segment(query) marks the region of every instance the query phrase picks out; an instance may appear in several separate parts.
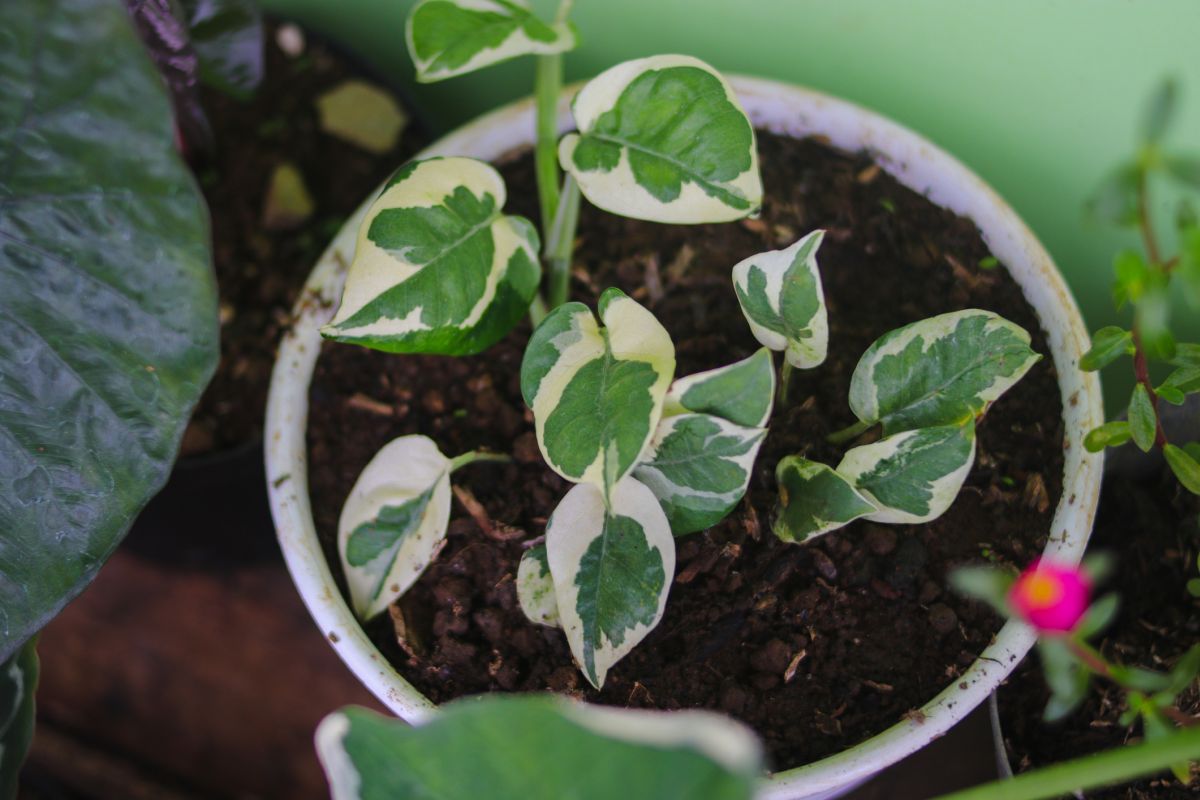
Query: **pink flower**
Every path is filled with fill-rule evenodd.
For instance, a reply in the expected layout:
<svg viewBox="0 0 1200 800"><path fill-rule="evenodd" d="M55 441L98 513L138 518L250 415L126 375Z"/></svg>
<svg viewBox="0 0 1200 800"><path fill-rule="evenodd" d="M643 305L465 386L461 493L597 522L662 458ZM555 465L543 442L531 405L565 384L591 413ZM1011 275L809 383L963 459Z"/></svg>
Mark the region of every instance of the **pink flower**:
<svg viewBox="0 0 1200 800"><path fill-rule="evenodd" d="M1080 568L1035 561L1015 581L1009 592L1008 598L1012 607L1021 618L1042 632L1061 633L1073 630L1088 609L1091 584L1086 574Z"/></svg>

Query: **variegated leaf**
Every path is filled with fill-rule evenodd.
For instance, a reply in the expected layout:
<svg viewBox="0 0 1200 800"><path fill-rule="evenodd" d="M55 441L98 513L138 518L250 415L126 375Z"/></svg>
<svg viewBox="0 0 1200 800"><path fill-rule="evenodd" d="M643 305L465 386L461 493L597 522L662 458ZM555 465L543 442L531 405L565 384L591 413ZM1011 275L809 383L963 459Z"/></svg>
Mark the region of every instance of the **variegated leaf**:
<svg viewBox="0 0 1200 800"><path fill-rule="evenodd" d="M527 550L521 558L518 569L516 584L518 598L522 611L529 620L535 623L555 627L560 625L554 584L550 571L546 546L542 544Z"/></svg>
<svg viewBox="0 0 1200 800"><path fill-rule="evenodd" d="M634 470L633 476L648 487L660 501L674 535L679 536L712 527L727 515L744 496L752 473L753 464L766 433L764 428L747 428L712 415L690 413L663 418L642 461Z"/></svg>
<svg viewBox="0 0 1200 800"><path fill-rule="evenodd" d="M389 182L369 210L360 230L338 313L321 332L326 337L390 352L459 355L478 353L502 338L526 314L540 279L537 232L526 219L502 214L507 192L501 176L490 165L474 159L455 157L412 162L401 169Z"/></svg>
<svg viewBox="0 0 1200 800"><path fill-rule="evenodd" d="M847 452L836 469L879 509L865 518L874 522L906 524L928 522L943 514L954 501L973 464L975 451L975 423L970 417L962 424L924 428L898 433L874 443L854 448Z"/></svg>
<svg viewBox="0 0 1200 800"><path fill-rule="evenodd" d="M418 82L433 82L468 73L493 64L527 54L545 55L566 52L577 45L576 29L568 22L545 23L533 14L526 0L423 0L412 8L407 20L406 37L409 52L414 62Z"/></svg>
<svg viewBox="0 0 1200 800"><path fill-rule="evenodd" d="M743 312L756 339L771 350L782 351L788 363L795 368L813 368L825 360L828 348L828 321L821 280L815 255L823 239L824 231L817 229L785 249L761 253L739 262L733 269L733 283Z"/></svg>
<svg viewBox="0 0 1200 800"><path fill-rule="evenodd" d="M668 390L664 406L664 416L670 416L690 412L711 414L745 427L760 428L765 426L770 417L775 395L775 371L770 350L762 348L750 357L727 366L687 376L674 381Z"/></svg>
<svg viewBox="0 0 1200 800"><path fill-rule="evenodd" d="M728 82L710 66L694 58L677 55L662 55L624 62L601 73L579 92L572 105L579 132L566 135L560 143L559 156L563 169L575 176L583 195L596 206L619 215L665 223L727 222L756 213L761 205L763 192L753 128Z"/></svg>
<svg viewBox="0 0 1200 800"><path fill-rule="evenodd" d="M378 452L359 476L343 508L339 522L338 539L345 574L356 613L365 620L384 610L416 581L444 544L451 508L450 480L451 462L439 450L434 442L425 436L409 435L393 440Z"/></svg>
<svg viewBox="0 0 1200 800"><path fill-rule="evenodd" d="M576 662L596 689L602 687L607 671L649 633L661 619L675 568L675 545L667 519L654 493L630 476L614 486L609 507L600 491L589 483L572 487L556 509L547 525L546 544L550 569L553 576L560 620Z"/></svg>
<svg viewBox="0 0 1200 800"><path fill-rule="evenodd" d="M934 316L887 333L870 346L860 360L852 377L849 400L852 410L864 423L882 422L885 435L925 427L956 424L984 413L989 405L1013 385L1042 357L1031 349L1029 332L990 311L970 309Z"/></svg>
<svg viewBox="0 0 1200 800"><path fill-rule="evenodd" d="M779 490L779 502L772 525L774 533L782 540L788 542L802 542L841 527L856 519L877 512L877 507L855 488L852 482L829 466L797 456L789 456L780 461L775 471Z"/></svg>
<svg viewBox="0 0 1200 800"><path fill-rule="evenodd" d="M532 334L521 366L521 386L525 401L533 411L538 443L549 466L569 481L595 485L606 493L633 468L654 432L661 415L663 400L675 369L674 347L667 332L652 314L617 289L607 289L599 300L599 315L605 327L601 328L590 310L582 303L567 303L553 310Z"/></svg>

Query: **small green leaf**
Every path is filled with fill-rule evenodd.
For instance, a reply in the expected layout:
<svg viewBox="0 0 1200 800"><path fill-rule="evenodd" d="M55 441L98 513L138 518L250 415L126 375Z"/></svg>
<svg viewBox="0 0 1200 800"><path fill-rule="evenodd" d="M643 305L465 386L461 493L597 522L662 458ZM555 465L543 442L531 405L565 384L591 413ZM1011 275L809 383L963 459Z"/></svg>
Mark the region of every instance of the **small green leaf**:
<svg viewBox="0 0 1200 800"><path fill-rule="evenodd" d="M1135 351L1132 333L1122 328L1115 326L1110 326L1098 330L1093 337L1093 347L1080 359L1079 368L1085 371L1097 371L1123 355L1132 355Z"/></svg>
<svg viewBox="0 0 1200 800"><path fill-rule="evenodd" d="M1103 631L1114 619L1119 609L1119 596L1115 594L1108 594L1092 603L1078 625L1074 634L1083 639L1087 639Z"/></svg>
<svg viewBox="0 0 1200 800"><path fill-rule="evenodd" d="M1154 446L1157 433L1157 417L1151 400L1145 386L1139 383L1134 387L1128 411L1130 430L1133 440L1138 447L1145 452L1149 452Z"/></svg>
<svg viewBox="0 0 1200 800"><path fill-rule="evenodd" d="M1139 331L1142 348L1149 360L1168 360L1174 356L1176 348L1176 342L1169 328L1171 306L1168 279L1162 271L1155 271L1142 296L1135 304L1135 323Z"/></svg>
<svg viewBox="0 0 1200 800"><path fill-rule="evenodd" d="M710 528L728 515L745 494L752 472L753 464L766 432L763 428L747 428L709 414L683 414L663 418L641 462L633 471L633 476L650 488L662 505L674 535L679 536Z"/></svg>
<svg viewBox="0 0 1200 800"><path fill-rule="evenodd" d="M783 352L788 363L797 368L813 368L825 360L828 348L828 326L827 313L816 255L824 236L822 229L810 233L787 248L758 254L739 262L733 269L733 283L742 310L756 339L767 348Z"/></svg>
<svg viewBox="0 0 1200 800"><path fill-rule="evenodd" d="M917 428L957 424L984 414L988 406L1017 382L1042 357L1029 348L1030 336L1024 329L989 311L970 309L928 318L887 333L870 346L862 356L852 376L849 399L852 410L864 423L882 422L885 436Z"/></svg>
<svg viewBox="0 0 1200 800"><path fill-rule="evenodd" d="M632 470L656 430L661 415L664 398L675 369L674 347L666 331L650 312L615 288L602 294L598 308L605 328L600 327L591 311L580 302L561 305L546 317L530 337L521 368L521 385L524 398L533 412L538 443L549 466L569 481L591 484L606 492Z"/></svg>
<svg viewBox="0 0 1200 800"><path fill-rule="evenodd" d="M416 581L444 544L450 513L450 462L429 438L417 434L394 439L382 448L362 471L343 507L338 528L339 551L355 611L361 619L367 620L384 610Z"/></svg>
<svg viewBox="0 0 1200 800"><path fill-rule="evenodd" d="M503 180L492 166L474 159L455 157L412 162L399 170L371 206L361 227L337 315L321 331L325 337L390 352L465 355L481 352L507 334L527 312L540 280L537 232L527 220L500 213L507 195Z"/></svg>
<svg viewBox="0 0 1200 800"><path fill-rule="evenodd" d="M559 627L559 617L554 583L550 571L546 546L542 544L528 550L523 554L519 564L516 584L519 604L526 617L532 622L552 627Z"/></svg>
<svg viewBox="0 0 1200 800"><path fill-rule="evenodd" d="M1178 86L1176 80L1169 78L1161 82L1154 90L1147 105L1145 115L1142 122L1141 136L1144 144L1156 144L1162 139L1176 113L1178 102Z"/></svg>
<svg viewBox="0 0 1200 800"><path fill-rule="evenodd" d="M433 82L464 74L517 57L530 54L545 55L560 53L575 49L577 37L573 24L565 22L544 23L532 13L526 0L423 0L413 7L407 19L406 38L409 53L416 68L418 82Z"/></svg>
<svg viewBox="0 0 1200 800"><path fill-rule="evenodd" d="M1200 367L1200 344L1184 343L1178 343L1175 355L1167 361L1174 366L1185 367Z"/></svg>
<svg viewBox="0 0 1200 800"><path fill-rule="evenodd" d="M1174 697L1185 691L1200 674L1200 644L1191 646L1171 669L1169 674L1170 684L1166 689Z"/></svg>
<svg viewBox="0 0 1200 800"><path fill-rule="evenodd" d="M1063 719L1076 709L1086 696L1089 683L1089 675L1068 648L1065 642L1056 638L1044 637L1038 640L1037 647L1044 675L1051 692L1051 697L1044 712L1044 721L1051 722Z"/></svg>
<svg viewBox="0 0 1200 800"><path fill-rule="evenodd" d="M1113 264L1114 276L1113 296L1115 305L1118 309L1123 308L1126 303L1140 301L1151 278L1151 269L1141 254L1132 250L1122 250L1115 255Z"/></svg>
<svg viewBox="0 0 1200 800"><path fill-rule="evenodd" d="M1177 478L1186 489L1194 494L1200 495L1200 463L1192 452L1192 445L1187 450L1168 443L1164 448L1164 457Z"/></svg>
<svg viewBox="0 0 1200 800"><path fill-rule="evenodd" d="M1200 462L1200 442L1192 442L1181 445L1184 452L1196 460Z"/></svg>
<svg viewBox="0 0 1200 800"><path fill-rule="evenodd" d="M954 501L974 461L975 447L975 425L972 418L961 424L918 429L893 435L874 443L853 448L846 453L836 471L849 480L879 510L867 516L868 520L884 523L910 524L927 522L943 514Z"/></svg>
<svg viewBox="0 0 1200 800"><path fill-rule="evenodd" d="M1192 189L1200 189L1200 159L1187 156L1167 156L1164 161L1167 172L1176 179Z"/></svg>
<svg viewBox="0 0 1200 800"><path fill-rule="evenodd" d="M775 394L776 377L771 352L766 348L762 348L749 357L730 365L687 376L673 381L667 393L664 405L664 417L689 412L712 414L744 427L760 428L765 426L771 415Z"/></svg>
<svg viewBox="0 0 1200 800"><path fill-rule="evenodd" d="M609 508L599 489L587 483L573 487L558 505L547 525L546 542L549 565L555 587L560 620L574 658L593 687L601 688L610 667L630 652L661 620L675 567L675 547L669 523L654 493L631 476L613 486Z"/></svg>
<svg viewBox="0 0 1200 800"><path fill-rule="evenodd" d="M1192 366L1188 367L1180 367L1169 374L1157 391L1161 394L1161 389L1173 389L1184 395L1200 392L1200 366Z"/></svg>
<svg viewBox="0 0 1200 800"><path fill-rule="evenodd" d="M615 214L658 222L687 224L730 221L754 214L762 204L762 186L753 128L728 82L708 64L688 56L666 55L628 61L606 70L583 87L571 105L579 132L567 134L560 143L559 156L563 169L575 177L584 196L598 207Z"/></svg>
<svg viewBox="0 0 1200 800"><path fill-rule="evenodd" d="M33 737L35 716L35 692L38 681L39 662L36 650L36 638L31 638L11 657L0 665L0 798L16 798L20 769L28 751Z"/></svg>
<svg viewBox="0 0 1200 800"><path fill-rule="evenodd" d="M641 711L586 705L553 695L489 696L453 701L428 722L418 727L353 706L326 717L316 732L317 752L330 785L332 800L398 800L402 798L437 798L441 800L613 800L751 800L764 771L761 748L754 734L741 724L713 712L693 710Z"/></svg>
<svg viewBox="0 0 1200 800"><path fill-rule="evenodd" d="M1130 439L1132 435L1129 423L1123 420L1119 420L1106 423L1092 430L1085 436L1084 443L1085 449L1089 452L1099 452L1108 447L1114 447L1122 445Z"/></svg>
<svg viewBox="0 0 1200 800"><path fill-rule="evenodd" d="M779 502L772 524L773 533L785 542L802 542L841 527L856 519L875 512L877 508L858 491L849 480L826 465L797 456L789 456L780 461L775 471L779 492Z"/></svg>
<svg viewBox="0 0 1200 800"><path fill-rule="evenodd" d="M1013 571L990 566L969 566L955 569L949 576L950 583L961 594L987 603L1004 616L1010 616L1008 596L1015 579Z"/></svg>
<svg viewBox="0 0 1200 800"><path fill-rule="evenodd" d="M1143 170L1139 164L1128 163L1120 166L1104 179L1088 200L1085 207L1088 215L1102 223L1124 226L1136 226L1139 220L1138 201L1138 190Z"/></svg>

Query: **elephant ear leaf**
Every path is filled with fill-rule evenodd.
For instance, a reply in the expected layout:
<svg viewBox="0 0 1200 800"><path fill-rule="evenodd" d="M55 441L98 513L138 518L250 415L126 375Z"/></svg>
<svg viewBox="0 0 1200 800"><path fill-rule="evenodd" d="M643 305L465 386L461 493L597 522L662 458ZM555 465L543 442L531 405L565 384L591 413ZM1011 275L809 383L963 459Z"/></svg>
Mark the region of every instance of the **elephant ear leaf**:
<svg viewBox="0 0 1200 800"><path fill-rule="evenodd" d="M547 526L546 545L549 565L555 588L559 618L574 658L591 684L601 689L608 669L632 650L660 621L674 574L675 548L670 526L657 498L648 488L633 478L625 478L613 488L610 505L597 487L582 483L569 491L554 512Z"/></svg>
<svg viewBox="0 0 1200 800"><path fill-rule="evenodd" d="M709 65L692 57L662 54L615 65L589 82L575 97L572 108L579 132L567 134L560 142L559 157L563 169L575 177L584 196L595 205L614 214L658 222L687 224L731 221L754 214L761 207L763 191L753 128L729 83Z"/></svg>
<svg viewBox="0 0 1200 800"><path fill-rule="evenodd" d="M0 661L5 661L89 582L172 469L187 419L217 360L217 301L203 198L175 149L172 115L161 78L148 59L122 4L103 0L32 1L0 4L0 153L0 343L0 630Z"/></svg>
<svg viewBox="0 0 1200 800"><path fill-rule="evenodd" d="M577 36L573 25L567 22L545 23L533 13L525 0L423 0L414 6L407 19L406 36L409 53L415 63L418 82L434 82L471 72L513 58L529 54L546 55L565 52L577 46Z"/></svg>
<svg viewBox="0 0 1200 800"><path fill-rule="evenodd" d="M362 224L339 309L332 321L321 330L325 337L395 353L421 353L467 355L480 352L504 337L527 312L540 280L537 231L526 219L502 214L507 192L502 178L491 165L473 159L456 157L413 162L400 169L372 204Z"/></svg>
<svg viewBox="0 0 1200 800"><path fill-rule="evenodd" d="M355 611L364 621L383 611L415 582L444 545L451 507L450 475L452 462L442 454L432 440L420 435L409 435L393 440L378 452L359 476L343 508L338 527L338 546Z"/></svg>
<svg viewBox="0 0 1200 800"><path fill-rule="evenodd" d="M35 691L38 679L39 660L36 651L36 639L31 639L6 662L0 664L0 798L15 798L17 794L19 772L30 746L34 730L35 710Z"/></svg>

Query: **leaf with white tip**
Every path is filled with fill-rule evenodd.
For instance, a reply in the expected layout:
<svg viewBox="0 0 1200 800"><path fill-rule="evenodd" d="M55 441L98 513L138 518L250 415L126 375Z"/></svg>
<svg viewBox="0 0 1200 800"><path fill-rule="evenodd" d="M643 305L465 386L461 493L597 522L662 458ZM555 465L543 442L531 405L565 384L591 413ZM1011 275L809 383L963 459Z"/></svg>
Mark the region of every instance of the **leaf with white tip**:
<svg viewBox="0 0 1200 800"><path fill-rule="evenodd" d="M321 331L324 337L390 352L465 355L481 352L504 336L526 314L540 280L537 231L526 219L501 213L506 197L505 183L493 167L475 159L452 157L411 162L394 175L370 208L360 230L338 313Z"/></svg>
<svg viewBox="0 0 1200 800"><path fill-rule="evenodd" d="M379 451L360 474L342 510L338 528L338 545L355 612L363 620L369 619L384 610L417 580L444 544L451 508L450 480L451 462L439 450L434 442L425 436L409 435L393 440Z"/></svg>
<svg viewBox="0 0 1200 800"><path fill-rule="evenodd" d="M931 317L887 333L870 346L859 361L851 381L849 400L852 410L864 423L882 423L885 435L925 427L957 424L985 413L988 406L1024 376L1042 356L1029 348L1030 336L1024 329L987 310L969 309Z"/></svg>
<svg viewBox="0 0 1200 800"><path fill-rule="evenodd" d="M657 222L688 224L737 220L759 211L763 192L753 128L728 82L708 64L688 56L662 55L625 62L609 69L590 81L574 98L572 109L579 132L567 134L560 142L559 157L563 169L574 176L583 195L595 205L611 213Z"/></svg>
<svg viewBox="0 0 1200 800"><path fill-rule="evenodd" d="M547 523L546 544L550 569L553 576L560 619L574 658L592 685L601 689L608 669L633 649L661 620L675 567L675 546L668 520L653 492L633 478L625 478L613 488L609 510L599 489L586 483L569 490Z"/></svg>
<svg viewBox="0 0 1200 800"><path fill-rule="evenodd" d="M745 359L730 365L676 379L668 390L664 406L664 416L671 416L689 412L711 414L745 427L760 428L765 426L771 415L775 394L775 370L770 350L764 347Z"/></svg>
<svg viewBox="0 0 1200 800"><path fill-rule="evenodd" d="M893 435L874 443L853 448L845 454L836 471L852 482L863 495L880 509L864 518L874 522L907 524L928 522L943 514L954 501L973 464L975 452L975 426L972 418L962 424L924 428Z"/></svg>
<svg viewBox="0 0 1200 800"><path fill-rule="evenodd" d="M813 368L825 360L828 348L828 318L816 255L824 236L824 230L816 230L784 249L757 254L738 263L733 269L733 282L740 305L756 339L771 350L782 351L788 363L797 368Z"/></svg>
<svg viewBox="0 0 1200 800"><path fill-rule="evenodd" d="M516 582L517 593L520 606L526 617L532 622L553 627L560 626L554 583L550 571L546 546L542 544L528 550L523 554L519 564Z"/></svg>
<svg viewBox="0 0 1200 800"><path fill-rule="evenodd" d="M877 508L855 488L852 482L829 466L797 456L789 456L780 461L776 469L776 477L779 489L779 502L772 525L773 531L781 540L788 542L802 542L839 528L854 520L875 512Z"/></svg>
<svg viewBox="0 0 1200 800"><path fill-rule="evenodd" d="M406 38L409 53L415 65L418 81L428 83L464 74L523 55L547 55L573 50L578 43L574 26L567 22L546 23L533 14L526 0L423 0L414 6L407 19Z"/></svg>
<svg viewBox="0 0 1200 800"><path fill-rule="evenodd" d="M524 399L533 412L538 443L549 466L569 481L595 485L606 493L633 468L653 434L661 416L664 397L675 370L674 347L667 332L652 314L617 289L607 289L600 298L599 311L603 329L587 306L577 302L561 305L548 315L530 337L521 368L521 386Z"/></svg>
<svg viewBox="0 0 1200 800"><path fill-rule="evenodd" d="M662 418L647 454L633 472L633 476L648 487L660 501L674 535L679 536L712 527L727 515L744 496L752 473L753 464L766 433L766 429L744 427L709 414L684 414Z"/></svg>

